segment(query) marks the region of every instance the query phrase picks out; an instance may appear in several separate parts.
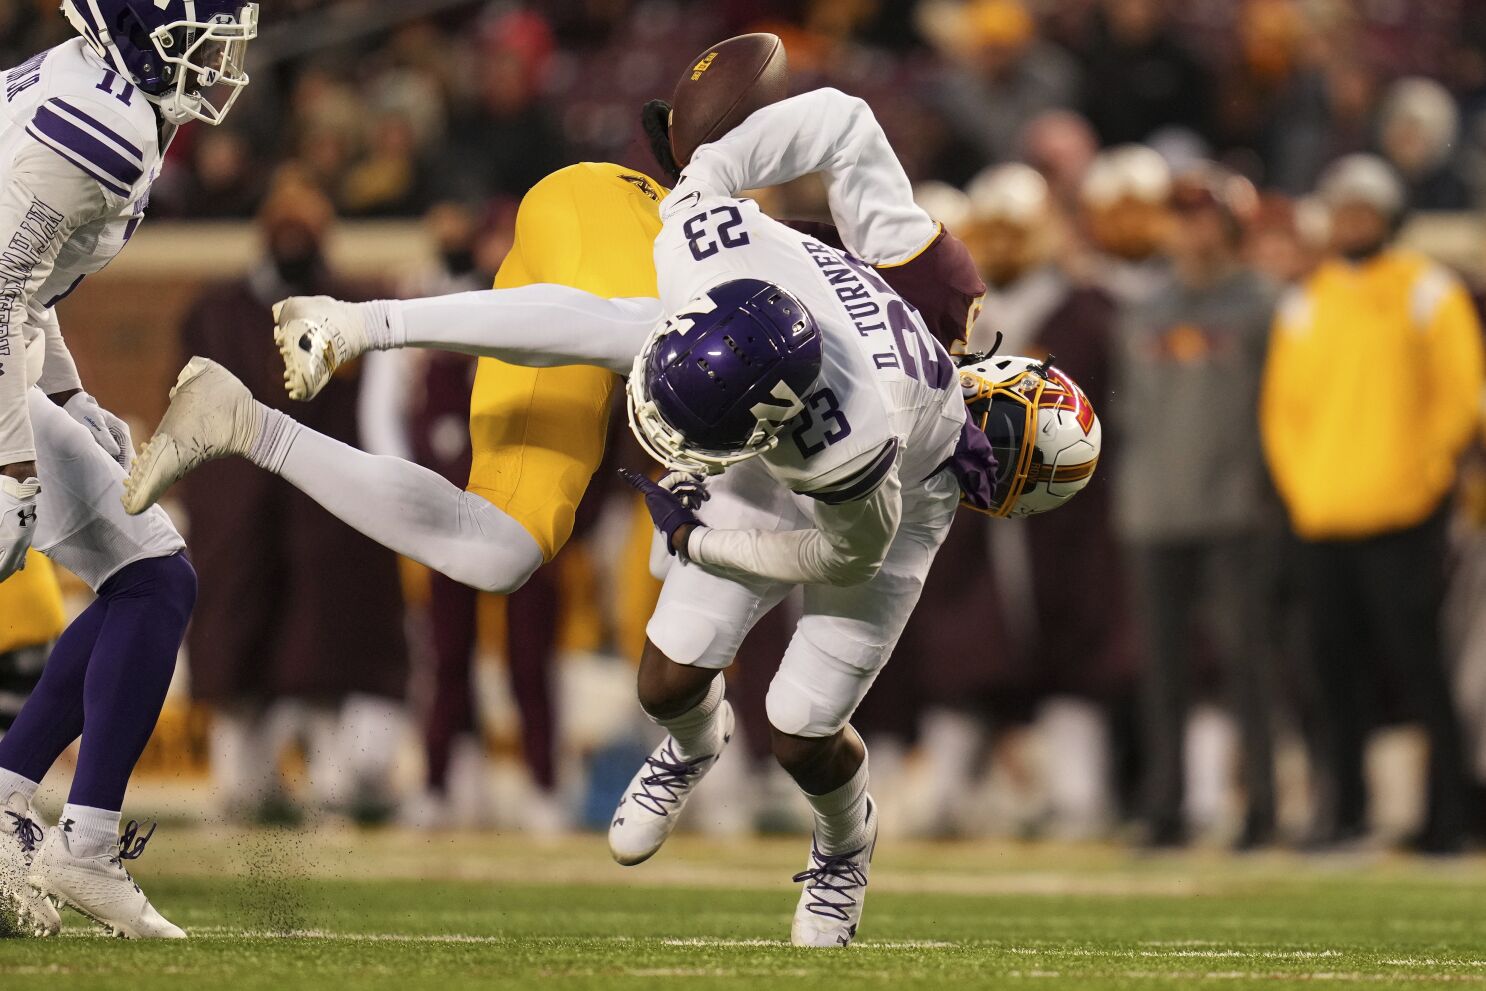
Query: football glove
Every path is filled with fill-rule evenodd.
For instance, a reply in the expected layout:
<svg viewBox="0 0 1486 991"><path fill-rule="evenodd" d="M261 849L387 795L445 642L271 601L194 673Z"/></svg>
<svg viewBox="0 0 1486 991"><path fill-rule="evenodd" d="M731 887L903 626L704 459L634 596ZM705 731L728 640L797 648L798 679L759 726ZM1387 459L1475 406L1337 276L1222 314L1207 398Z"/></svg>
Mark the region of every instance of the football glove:
<svg viewBox="0 0 1486 991"><path fill-rule="evenodd" d="M657 99L649 101L642 107L641 122L652 152L663 176L672 186L680 179L681 168L675 159L670 137L670 122L672 107L667 101Z"/></svg>
<svg viewBox="0 0 1486 991"><path fill-rule="evenodd" d="M706 487L706 476L698 473L683 471L671 471L659 480L659 485L676 496L685 508L693 510L699 509L703 503L710 499L710 493Z"/></svg>
<svg viewBox="0 0 1486 991"><path fill-rule="evenodd" d="M67 400L62 409L89 430L95 441L111 458L127 471L133 459L134 453L131 432L126 422L101 407L90 394L80 391Z"/></svg>
<svg viewBox="0 0 1486 991"><path fill-rule="evenodd" d="M684 548L677 546L676 535L681 528L688 526L702 526L701 521L694 511L686 505L681 496L637 471L630 469L620 469L619 473L623 479L643 496L648 510L657 529L664 535L669 553L687 561Z"/></svg>
<svg viewBox="0 0 1486 991"><path fill-rule="evenodd" d="M37 519L36 503L41 484L35 477L21 482L7 475L0 475L0 583L16 572L24 569L26 556L35 535Z"/></svg>

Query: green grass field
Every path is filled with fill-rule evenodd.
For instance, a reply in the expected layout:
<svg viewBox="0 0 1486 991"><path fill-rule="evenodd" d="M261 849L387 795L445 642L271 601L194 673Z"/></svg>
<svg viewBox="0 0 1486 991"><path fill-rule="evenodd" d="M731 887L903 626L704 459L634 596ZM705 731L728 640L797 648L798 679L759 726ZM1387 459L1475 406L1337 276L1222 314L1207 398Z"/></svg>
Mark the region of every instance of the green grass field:
<svg viewBox="0 0 1486 991"><path fill-rule="evenodd" d="M1284 854L1231 860L1207 855L1142 859L1104 847L885 844L880 848L861 939L846 952L792 950L786 943L795 892L788 879L805 853L801 841L729 842L679 837L651 864L624 870L608 861L601 836L543 844L511 837L453 837L406 833L228 833L162 829L136 872L161 910L193 933L187 943L128 943L101 938L75 916L57 940L0 940L0 980L4 988L262 989L655 988L845 987L850 980L872 988L1026 987L1045 989L1372 987L1486 985L1486 861L1434 862L1386 858L1304 861Z"/></svg>

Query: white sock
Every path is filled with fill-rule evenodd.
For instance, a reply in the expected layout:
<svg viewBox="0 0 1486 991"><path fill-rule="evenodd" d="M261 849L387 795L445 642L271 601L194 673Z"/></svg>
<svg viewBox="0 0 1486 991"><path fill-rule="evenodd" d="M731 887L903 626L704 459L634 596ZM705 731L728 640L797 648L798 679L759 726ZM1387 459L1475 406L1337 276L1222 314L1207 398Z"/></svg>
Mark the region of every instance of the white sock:
<svg viewBox="0 0 1486 991"><path fill-rule="evenodd" d="M824 795L804 794L814 811L816 846L823 854L847 854L862 849L870 839L868 824L868 762L864 754L862 764L845 784Z"/></svg>
<svg viewBox="0 0 1486 991"><path fill-rule="evenodd" d="M259 430L251 448L246 456L253 463L271 472L279 473L298 435L304 428L288 415L255 402L261 416Z"/></svg>
<svg viewBox="0 0 1486 991"><path fill-rule="evenodd" d="M675 740L677 754L685 760L695 760L717 753L722 743L718 733L719 725L716 715L725 695L724 676L720 673L715 676L702 700L693 707L680 715L667 719L651 717L653 721L666 729Z"/></svg>
<svg viewBox="0 0 1486 991"><path fill-rule="evenodd" d="M67 803L63 809L59 824L68 835L68 846L75 858L94 858L105 855L111 855L118 849L121 812L111 811Z"/></svg>
<svg viewBox="0 0 1486 991"><path fill-rule="evenodd" d="M378 300L360 304L359 308L363 317L362 328L364 332L367 350L388 350L405 347L406 332L399 308L390 300Z"/></svg>
<svg viewBox="0 0 1486 991"><path fill-rule="evenodd" d="M543 561L541 548L521 524L486 499L463 490L432 471L399 458L369 454L300 425L280 412L265 409L263 426L249 456L255 464L280 475L341 520L386 547L470 586L497 592L515 591Z"/></svg>
<svg viewBox="0 0 1486 991"><path fill-rule="evenodd" d="M18 793L29 803L33 798L39 787L38 783L6 769L0 768L0 804L7 802L11 796Z"/></svg>

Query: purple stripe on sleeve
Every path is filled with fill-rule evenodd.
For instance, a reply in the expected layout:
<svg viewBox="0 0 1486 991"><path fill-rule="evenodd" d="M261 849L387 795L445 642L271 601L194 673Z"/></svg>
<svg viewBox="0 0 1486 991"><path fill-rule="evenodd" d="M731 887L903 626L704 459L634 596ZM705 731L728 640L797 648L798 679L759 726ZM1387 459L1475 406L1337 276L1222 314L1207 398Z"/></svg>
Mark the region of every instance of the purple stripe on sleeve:
<svg viewBox="0 0 1486 991"><path fill-rule="evenodd" d="M110 128L86 113L74 107L60 98L53 98L50 102L64 109L73 116L85 122L97 131L113 140L122 148L128 150L143 163L144 154L142 150Z"/></svg>
<svg viewBox="0 0 1486 991"><path fill-rule="evenodd" d="M899 443L896 437L883 446L878 455L867 467L842 483L828 490L803 493L827 505L839 505L859 500L869 495L878 488L896 462Z"/></svg>
<svg viewBox="0 0 1486 991"><path fill-rule="evenodd" d="M34 128L53 142L66 148L101 172L110 176L127 190L142 177L142 167L130 161L96 137L90 134L77 125L43 106L38 108L32 123Z"/></svg>
<svg viewBox="0 0 1486 991"><path fill-rule="evenodd" d="M107 176L98 171L89 163L64 146L56 143L28 125L25 131L40 143L52 150L90 176L106 188L121 196L127 196L130 191L128 187L121 186Z"/></svg>

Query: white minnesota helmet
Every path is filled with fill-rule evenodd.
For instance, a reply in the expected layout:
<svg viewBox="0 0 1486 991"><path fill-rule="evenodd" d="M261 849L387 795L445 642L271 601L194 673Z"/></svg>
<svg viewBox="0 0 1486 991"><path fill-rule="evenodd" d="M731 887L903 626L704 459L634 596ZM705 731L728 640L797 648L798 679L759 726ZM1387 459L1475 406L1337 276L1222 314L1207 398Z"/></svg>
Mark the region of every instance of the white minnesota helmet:
<svg viewBox="0 0 1486 991"><path fill-rule="evenodd" d="M1024 517L1059 507L1090 482L1100 457L1102 430L1087 394L1067 375L1047 362L1027 357L991 355L959 369L962 392L971 421L985 433L994 450L998 463L991 507L969 507L996 517Z"/></svg>

